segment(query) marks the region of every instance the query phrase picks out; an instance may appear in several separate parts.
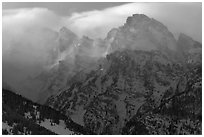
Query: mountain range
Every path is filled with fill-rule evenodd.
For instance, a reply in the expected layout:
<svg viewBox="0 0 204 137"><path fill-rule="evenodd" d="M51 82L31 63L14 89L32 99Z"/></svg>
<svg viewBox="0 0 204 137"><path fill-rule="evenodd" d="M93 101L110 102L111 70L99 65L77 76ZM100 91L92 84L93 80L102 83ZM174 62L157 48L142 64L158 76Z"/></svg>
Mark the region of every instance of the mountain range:
<svg viewBox="0 0 204 137"><path fill-rule="evenodd" d="M28 78L25 82L30 89L35 89L36 86L40 90L36 104L7 90L3 90L3 119L4 125L10 129L15 129L16 125L22 125L17 122L13 122L13 115L19 115L18 121L25 121L28 123L32 123L33 127L26 126L19 131L12 134L28 133L39 134L127 134L189 134L202 134L201 124L202 126L202 44L194 40L190 37L181 33L177 41L166 26L154 19L148 17L142 14L135 14L130 17L128 17L124 25L118 28L114 28L108 33L106 38L94 40L85 36L81 38L65 27L62 27L57 35L58 45L53 51L52 57L54 58L50 66L35 77ZM56 129L63 125L63 129L68 129L64 132L53 131L53 125L56 125ZM37 115L36 111L42 114L42 121ZM11 102L15 100L8 97L18 98L19 102ZM4 133L10 133L8 130L4 129ZM81 127L80 131L75 127ZM32 104L28 106L25 104ZM6 94L12 94L11 96Z"/></svg>

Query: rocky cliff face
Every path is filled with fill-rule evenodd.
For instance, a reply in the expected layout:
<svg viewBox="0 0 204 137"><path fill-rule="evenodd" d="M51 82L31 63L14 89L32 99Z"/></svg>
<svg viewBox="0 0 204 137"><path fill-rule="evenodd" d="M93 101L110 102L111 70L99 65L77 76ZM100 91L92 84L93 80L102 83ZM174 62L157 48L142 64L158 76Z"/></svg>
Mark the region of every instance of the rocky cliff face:
<svg viewBox="0 0 204 137"><path fill-rule="evenodd" d="M186 35L181 33L177 42L179 52L183 55L184 60L186 63L195 64L201 64L202 62L202 46L199 42L195 41L190 37Z"/></svg>
<svg viewBox="0 0 204 137"><path fill-rule="evenodd" d="M96 39L98 40L93 40L85 36L79 38L71 31L64 27L60 29L59 36L58 41L59 39L59 47L58 51L60 56L57 59L55 64L51 66L58 69L56 71L56 73L62 73L63 75L58 75L61 79L65 78L65 80L59 82L62 84L60 86L56 86L55 82L49 85L57 87L50 93L51 95L58 90L62 90L63 88L69 86L62 83L68 83L66 78L71 77L77 72L85 69L88 70L97 62L99 58L104 57L108 54L121 49L141 50L145 50L149 51L152 50L161 49L168 53L175 49L176 42L173 36L164 25L160 23L153 19L151 19L144 15L138 15L138 14L128 18L124 26L117 29L114 29L110 31L106 39L104 40ZM61 64L65 64L68 66L63 68L65 69L62 70L57 68L61 68ZM44 87L45 90L41 93L45 94L49 94L45 91L48 87ZM55 80L59 79L53 76ZM63 74L63 70L65 71Z"/></svg>
<svg viewBox="0 0 204 137"><path fill-rule="evenodd" d="M147 51L156 50L160 51L167 56L173 60L178 60L182 62L183 52L181 58L178 51L182 50L183 51L182 46L177 45L182 45L182 40L178 40L181 42L177 42L173 36L163 24L142 14L135 14L127 19L126 23L121 27L112 29L104 40L100 39L93 40L85 36L81 38L77 37L74 33L65 27L62 27L59 32L57 40L58 44L54 50L53 48L52 54L53 56L52 63L44 70L38 76L27 79L25 82L32 84L27 84L28 89L33 90L33 88L38 87L39 96L37 101L41 103L45 102L47 98L64 90L68 88L73 83L71 79L76 76L75 75L79 73L84 75L89 74L91 70L95 70L100 63L99 62L108 54L112 53L116 51L122 51L126 49L131 50L138 50ZM80 81L79 76L77 79Z"/></svg>
<svg viewBox="0 0 204 137"><path fill-rule="evenodd" d="M136 14L127 19L126 23L121 27L112 29L104 40L100 39L94 40L87 37L78 38L73 32L63 27L58 34L58 46L53 51L54 62L40 74L36 77L30 79L30 83L34 83L36 86L40 87L39 102L44 103L70 117L75 122L98 134L201 134L201 86L201 81L202 49L202 45L184 34L180 35L177 41L164 25L159 22L144 15Z"/></svg>
<svg viewBox="0 0 204 137"><path fill-rule="evenodd" d="M161 23L142 14L136 14L132 16L127 18L126 23L121 27L117 29L113 29L108 35L107 40L110 41L111 47L110 51L112 52L119 49L123 49L142 50L150 51L151 50L160 50L162 49L177 50L176 41L171 32L169 32L167 28Z"/></svg>
<svg viewBox="0 0 204 137"><path fill-rule="evenodd" d="M202 120L202 84L201 79L202 74L201 65L198 66L193 66L189 67L188 71L186 71L183 78L178 84L175 91L171 90L167 90L164 94L161 101L160 105L157 107L152 107L151 103L149 103L153 101L151 100L147 101L144 105L140 107L136 114L134 115L132 119L127 122L123 129L123 134L167 134L167 135L171 134L175 135L198 134L202 134L202 128L201 130Z"/></svg>
<svg viewBox="0 0 204 137"><path fill-rule="evenodd" d="M171 89L174 92L182 74L182 66L170 60L164 55L158 52L136 51L128 51L116 52L108 55L101 66L95 71L89 74L86 79L80 83L73 84L72 87L58 95L48 100L48 104L70 116L74 121L92 129L95 132L99 134L121 134L124 124L132 118L137 112L140 107L146 103L148 99L152 98L152 104L155 108L160 105L163 96L166 91Z"/></svg>
<svg viewBox="0 0 204 137"><path fill-rule="evenodd" d="M58 110L71 117L74 121L98 134L201 134L201 122L200 118L201 108L201 55L201 45L182 33L177 42L170 31L162 24L157 21L146 16L138 14L128 18L124 26L111 30L108 34L105 40L106 48L105 54L107 54L106 58L101 59L97 64L97 67L88 73L80 73L73 77L73 81L67 89L57 95L52 96L47 100L46 104ZM76 78L81 76L84 78L77 81ZM190 120L190 128L187 128L189 125ZM141 130L137 129L141 126ZM191 132L196 128L195 132Z"/></svg>
<svg viewBox="0 0 204 137"><path fill-rule="evenodd" d="M35 87L39 87L40 93L37 102L41 103L42 104L46 101L48 97L54 94L56 94L68 87L70 86L70 83L72 83L71 78L76 76L78 73L83 74L85 74L96 68L97 64L97 62L100 58L104 56L104 53L106 49L105 47L105 43L104 41L99 39L95 41L87 37L78 38L75 34L66 28L62 27L59 32L58 35L58 46L54 50L54 54L55 56L52 63L38 75L35 77L30 78L26 81L24 82L28 82L36 86L29 87L31 88ZM78 76L78 80L80 80L79 78Z"/></svg>

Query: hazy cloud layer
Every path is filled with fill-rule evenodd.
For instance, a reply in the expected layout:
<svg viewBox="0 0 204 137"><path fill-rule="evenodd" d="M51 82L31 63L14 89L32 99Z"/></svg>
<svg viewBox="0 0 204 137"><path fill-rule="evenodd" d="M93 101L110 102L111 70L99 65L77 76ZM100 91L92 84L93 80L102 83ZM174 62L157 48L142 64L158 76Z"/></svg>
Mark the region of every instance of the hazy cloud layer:
<svg viewBox="0 0 204 137"><path fill-rule="evenodd" d="M3 40L2 52L3 58L2 56L3 70L3 80L8 82L8 83L16 88L21 89L21 87L18 87L22 84L20 82L29 76L33 76L39 74L43 68L51 62L52 57L52 52L57 44L56 41L56 33L48 28L56 28L58 24L58 20L62 17L57 16L52 12L46 9L38 8L33 9L23 9L9 10L3 11L2 31L3 35L2 42Z"/></svg>
<svg viewBox="0 0 204 137"><path fill-rule="evenodd" d="M66 16L58 15L53 11L46 8L33 8L15 9L3 10L2 25L3 43L2 47L3 61L3 80L7 80L12 85L21 85L18 83L28 76L33 76L38 74L52 62L52 54L58 45L57 40L57 31L63 26L65 26L71 30L79 36L87 35L92 38L105 38L108 31L114 27L120 26L124 24L128 16L137 13L142 13L154 18L163 23L177 36L181 32L186 34L201 42L201 38L202 32L201 28L202 12L201 3L133 3L123 5L99 10L76 13L71 14L71 16Z"/></svg>
<svg viewBox="0 0 204 137"><path fill-rule="evenodd" d="M77 13L73 13L71 17L65 19L66 24L75 32L80 35L88 35L92 37L105 37L107 33L111 28L116 27L123 25L127 17L131 15L136 13L145 14L149 16L158 20L166 25L169 29L171 31L177 36L180 32L186 33L188 35L201 42L201 38L202 32L201 28L202 24L202 12L201 3L131 3L120 6L109 8L100 11L96 10L87 12Z"/></svg>

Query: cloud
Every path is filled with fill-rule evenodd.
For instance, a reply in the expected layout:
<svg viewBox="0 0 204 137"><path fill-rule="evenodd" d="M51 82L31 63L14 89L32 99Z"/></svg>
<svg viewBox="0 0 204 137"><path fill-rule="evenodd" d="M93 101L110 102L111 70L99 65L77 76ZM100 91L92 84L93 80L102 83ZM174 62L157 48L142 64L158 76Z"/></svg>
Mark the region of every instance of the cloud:
<svg viewBox="0 0 204 137"><path fill-rule="evenodd" d="M3 79L13 86L20 88L18 84L29 76L33 76L40 73L44 67L49 64L52 60L53 51L57 45L56 38L56 33L54 30L58 27L61 17L50 11L46 9L42 8L35 8L31 9L24 9L4 10L2 20L2 33L3 35L2 40L3 44L2 45L2 49Z"/></svg>
<svg viewBox="0 0 204 137"><path fill-rule="evenodd" d="M20 82L27 78L29 76L35 76L41 72L45 68L53 63L53 59L56 58L55 51L58 45L57 40L58 30L63 26L67 27L79 36L87 35L92 38L105 38L107 34L112 28L122 26L125 22L127 17L137 13L144 14L156 19L168 27L170 31L174 33L176 37L181 32L186 34L201 42L202 37L202 12L201 3L131 3L123 5L100 10L96 10L83 12L76 12L68 16L59 15L52 11L46 8L29 8L17 9L3 10L2 23L2 54L3 80L7 80L10 84L19 88ZM97 56L101 50L100 48L94 48L88 52L90 55ZM37 89L32 96L36 95ZM25 90L25 94L32 94L27 92ZM96 54L90 54L90 52L94 52Z"/></svg>
<svg viewBox="0 0 204 137"><path fill-rule="evenodd" d="M45 39L53 36L46 36L45 33L48 33L48 30L55 29L56 29L59 24L58 20L61 18L57 16L57 15L50 11L46 9L42 8L35 8L31 9L21 9L7 10L3 11L2 23L3 43L3 55L13 51L14 49L18 50L18 49L22 50L26 48L30 48L34 50L38 50L40 51L48 45L44 44L44 42L48 39ZM24 47L23 47L26 43L27 45L28 46ZM31 52L33 53L30 54L34 54L32 50ZM45 30L47 29L47 32ZM28 53L29 51L26 51Z"/></svg>
<svg viewBox="0 0 204 137"><path fill-rule="evenodd" d="M101 10L97 10L78 13L73 13L71 17L66 17L63 19L65 24L73 31L79 35L87 35L93 38L101 37L104 38L109 30L115 27L122 26L125 22L127 17L137 13L141 14L145 14L152 18L154 18L166 25L173 34L177 37L180 32L182 32L188 35L201 42L201 38L202 30L201 32L202 20L202 12L201 3L130 3L124 5L108 8Z"/></svg>
<svg viewBox="0 0 204 137"><path fill-rule="evenodd" d="M25 29L32 26L37 27L46 27L50 28L50 27L54 28L59 24L59 20L60 18L58 15L51 11L45 8L21 8L23 9L18 9L4 10L3 13L3 24L5 27L14 24L14 23L10 21L15 21L15 25L21 25L18 27L23 27L23 29Z"/></svg>
<svg viewBox="0 0 204 137"><path fill-rule="evenodd" d="M116 27L120 26L124 23L125 23L126 18L134 13L139 12L142 10L142 7L133 5L134 4L128 4L126 5L125 5L109 8L102 10L97 10L85 12L78 13L74 13L68 18L64 18L64 21L70 29L76 33L80 36L84 35L88 35L89 37L96 38L104 38L108 32L109 31L114 27Z"/></svg>

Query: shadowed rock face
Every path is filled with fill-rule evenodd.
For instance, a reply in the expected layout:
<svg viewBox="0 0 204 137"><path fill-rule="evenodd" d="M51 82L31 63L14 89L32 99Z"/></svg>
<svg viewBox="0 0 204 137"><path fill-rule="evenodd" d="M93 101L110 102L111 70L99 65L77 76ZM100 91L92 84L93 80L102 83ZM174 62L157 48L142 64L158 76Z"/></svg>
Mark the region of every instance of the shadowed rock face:
<svg viewBox="0 0 204 137"><path fill-rule="evenodd" d="M182 65L168 59L166 56L159 52L133 51L117 51L107 56L107 57L98 69L89 73L84 81L75 83L69 88L58 95L48 99L47 104L58 110L59 110L68 115L76 122L90 129L97 134L122 134L123 129L128 121L132 120L133 117L140 117L144 115L151 115L150 112L159 111L164 105L169 106L161 112L157 112L155 117L162 117L163 112L169 119L174 114L179 120L184 113L178 115L174 113L173 109L169 110L172 106L167 100L172 97L178 100L178 98L184 97L184 100L189 100L187 93L193 88L192 94L201 94L201 88L195 88L188 83L193 79L195 85L199 84L201 76L200 71L195 71L193 76L188 74L200 66L194 67L189 64L189 69L184 69ZM192 104L186 104L185 101L182 101L177 107L185 106L187 111L187 107ZM191 111L196 113L196 118L201 111L195 112L192 107ZM200 105L199 97L194 100ZM159 133L156 134L163 134L163 132ZM152 131L148 131L152 134ZM178 96L177 94L182 94Z"/></svg>

